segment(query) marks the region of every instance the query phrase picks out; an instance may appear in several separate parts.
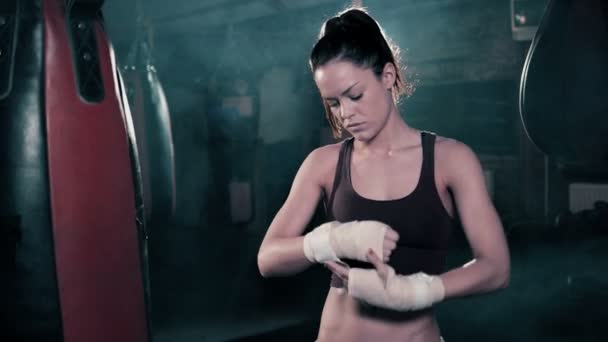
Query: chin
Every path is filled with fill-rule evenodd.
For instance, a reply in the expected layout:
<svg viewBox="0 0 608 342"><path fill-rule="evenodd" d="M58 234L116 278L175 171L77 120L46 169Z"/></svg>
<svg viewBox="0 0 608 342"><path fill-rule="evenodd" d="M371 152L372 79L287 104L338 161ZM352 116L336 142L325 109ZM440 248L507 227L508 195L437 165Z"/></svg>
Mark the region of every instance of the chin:
<svg viewBox="0 0 608 342"><path fill-rule="evenodd" d="M364 130L362 131L350 133L355 139L356 140L364 142L369 142L373 140L376 136L378 132L373 132L368 130Z"/></svg>
<svg viewBox="0 0 608 342"><path fill-rule="evenodd" d="M367 142L372 139L372 138L369 133L363 132L358 132L354 133L351 133L351 135L354 139L358 141Z"/></svg>

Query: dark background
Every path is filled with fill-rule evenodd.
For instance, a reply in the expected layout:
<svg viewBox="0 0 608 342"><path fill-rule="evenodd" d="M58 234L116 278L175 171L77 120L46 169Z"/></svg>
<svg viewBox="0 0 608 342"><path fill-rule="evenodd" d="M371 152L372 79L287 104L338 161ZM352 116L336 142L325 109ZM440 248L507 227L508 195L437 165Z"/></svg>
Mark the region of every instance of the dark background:
<svg viewBox="0 0 608 342"><path fill-rule="evenodd" d="M144 40L150 44L150 58L167 96L174 140L178 207L169 224L150 227L150 262L152 293L152 326L155 341L314 340L329 275L325 269L313 268L292 278L262 280L256 269L256 253L266 228L286 195L296 169L309 151L331 140L318 95L307 65L308 54L323 20L347 6L349 2L329 0L148 0L139 2L113 0L104 5L105 21L121 67L129 64L129 52ZM592 233L586 220L560 229L554 224L558 214L570 208L560 194L568 191L551 161L532 144L522 129L518 109L518 86L531 37L522 32L537 25L545 0L517 2L528 23L512 28L512 2L505 0L372 0L362 2L394 41L401 46L408 77L419 80L415 94L401 103L401 113L410 125L464 141L477 152L484 167L492 197L505 226L511 247L513 268L511 287L490 295L448 301L438 306L439 324L447 341L483 340L502 341L599 341L606 333L604 321L607 316L606 238ZM236 96L247 96L253 108L249 117L221 110L223 101ZM456 267L471 257L461 233L456 232L449 264ZM249 189L251 197L244 196L246 205L238 212L230 212L230 184ZM239 93L235 84L239 82L247 86Z"/></svg>

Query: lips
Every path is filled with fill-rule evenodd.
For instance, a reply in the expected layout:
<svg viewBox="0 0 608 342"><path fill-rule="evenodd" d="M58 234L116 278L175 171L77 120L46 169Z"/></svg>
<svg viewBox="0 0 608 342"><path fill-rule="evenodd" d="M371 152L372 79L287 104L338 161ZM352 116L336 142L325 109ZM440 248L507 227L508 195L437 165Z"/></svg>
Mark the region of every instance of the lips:
<svg viewBox="0 0 608 342"><path fill-rule="evenodd" d="M347 125L347 129L355 129L362 126L364 124L362 123L351 123Z"/></svg>

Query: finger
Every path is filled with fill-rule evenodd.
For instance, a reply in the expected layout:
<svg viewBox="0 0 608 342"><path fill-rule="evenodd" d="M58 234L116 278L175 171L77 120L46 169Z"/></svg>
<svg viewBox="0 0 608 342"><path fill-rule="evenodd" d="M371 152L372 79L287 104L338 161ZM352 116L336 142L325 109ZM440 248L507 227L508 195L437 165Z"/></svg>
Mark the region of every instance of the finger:
<svg viewBox="0 0 608 342"><path fill-rule="evenodd" d="M344 268L344 266L333 261L329 261L325 263L325 266L333 272L338 274L342 272Z"/></svg>
<svg viewBox="0 0 608 342"><path fill-rule="evenodd" d="M370 262L376 268L378 268L382 263L382 261L378 255L371 249L369 249L366 257L367 257L368 262Z"/></svg>
<svg viewBox="0 0 608 342"><path fill-rule="evenodd" d="M383 249L388 250L392 250L396 248L396 243L395 241L387 240L385 239L383 243Z"/></svg>
<svg viewBox="0 0 608 342"><path fill-rule="evenodd" d="M387 280L388 276L388 268L386 264L382 262L382 260L378 257L374 251L370 249L368 252L367 258L370 263L372 263L376 270L378 274L385 284Z"/></svg>
<svg viewBox="0 0 608 342"><path fill-rule="evenodd" d="M392 253L392 250L390 250L384 249L383 252L383 260L385 263L389 260Z"/></svg>
<svg viewBox="0 0 608 342"><path fill-rule="evenodd" d="M383 263L382 267L377 268L376 270L383 283L384 284L386 285L387 284L388 274L388 268L385 263L384 265Z"/></svg>
<svg viewBox="0 0 608 342"><path fill-rule="evenodd" d="M331 271L340 277L344 279L347 279L348 275L348 268L341 264L333 261L329 261L325 263L325 266Z"/></svg>
<svg viewBox="0 0 608 342"><path fill-rule="evenodd" d="M390 228L389 227L386 231L385 236L385 240L396 241L400 240L399 239L399 234L394 229Z"/></svg>

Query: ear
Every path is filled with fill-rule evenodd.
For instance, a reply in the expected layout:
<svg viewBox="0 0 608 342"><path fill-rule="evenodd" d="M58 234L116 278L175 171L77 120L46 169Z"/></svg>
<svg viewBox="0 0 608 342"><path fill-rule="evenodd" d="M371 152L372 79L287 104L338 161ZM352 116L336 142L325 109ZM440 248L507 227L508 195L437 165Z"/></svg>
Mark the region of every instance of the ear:
<svg viewBox="0 0 608 342"><path fill-rule="evenodd" d="M393 63L387 62L389 63L386 63L383 69L381 77L383 85L384 85L387 90L391 90L393 87L395 83L396 79L396 73L397 73L395 65Z"/></svg>

